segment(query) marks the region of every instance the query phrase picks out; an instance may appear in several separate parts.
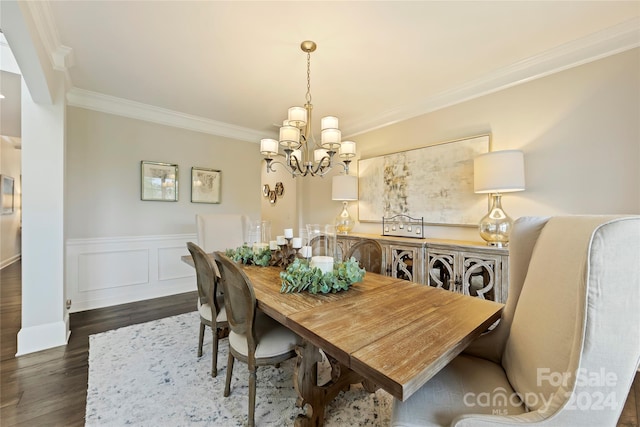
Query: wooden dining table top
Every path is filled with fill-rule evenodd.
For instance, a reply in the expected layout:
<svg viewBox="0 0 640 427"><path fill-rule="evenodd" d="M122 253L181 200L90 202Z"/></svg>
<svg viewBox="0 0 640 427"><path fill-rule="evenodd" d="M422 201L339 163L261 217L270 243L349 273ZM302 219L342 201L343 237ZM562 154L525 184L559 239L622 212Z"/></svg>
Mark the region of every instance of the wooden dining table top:
<svg viewBox="0 0 640 427"><path fill-rule="evenodd" d="M378 274L366 272L363 281L353 284L348 290L333 294L281 293L280 269L275 267L242 266L253 285L258 307L266 313L349 368L378 385L398 399L405 400L424 384L500 317L503 308L502 304Z"/></svg>

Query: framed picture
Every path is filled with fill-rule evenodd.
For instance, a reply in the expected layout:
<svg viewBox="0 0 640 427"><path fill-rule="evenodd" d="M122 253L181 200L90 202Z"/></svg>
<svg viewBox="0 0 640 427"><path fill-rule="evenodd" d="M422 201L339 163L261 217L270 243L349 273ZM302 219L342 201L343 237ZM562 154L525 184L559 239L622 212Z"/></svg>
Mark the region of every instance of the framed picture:
<svg viewBox="0 0 640 427"><path fill-rule="evenodd" d="M359 160L358 168L359 188L358 212L360 222L381 222L383 217L388 218L401 214L423 219L425 224L468 226L477 226L477 222L487 213L487 195L473 193L473 159L480 154L487 153L490 147L490 135L486 134L432 145L422 148Z"/></svg>
<svg viewBox="0 0 640 427"><path fill-rule="evenodd" d="M178 201L178 164L173 164L149 161L141 161L141 200L146 201Z"/></svg>
<svg viewBox="0 0 640 427"><path fill-rule="evenodd" d="M221 171L219 170L196 167L192 167L191 172L191 202L196 203L209 203L216 204L220 203L221 183Z"/></svg>
<svg viewBox="0 0 640 427"><path fill-rule="evenodd" d="M2 205L2 215L14 213L14 178L6 175L0 175L1 186L0 191L1 191Z"/></svg>

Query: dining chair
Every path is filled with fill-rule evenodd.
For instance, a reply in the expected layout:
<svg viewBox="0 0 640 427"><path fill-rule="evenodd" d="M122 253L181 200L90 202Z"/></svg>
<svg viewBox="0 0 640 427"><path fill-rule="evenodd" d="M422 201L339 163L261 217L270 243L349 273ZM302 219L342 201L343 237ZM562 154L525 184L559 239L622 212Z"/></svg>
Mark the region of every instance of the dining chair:
<svg viewBox="0 0 640 427"><path fill-rule="evenodd" d="M212 353L212 364L211 377L217 377L217 359L219 338L225 334L228 328L227 316L224 304L224 296L219 292L218 283L220 275L217 266L204 251L197 245L188 241L187 246L194 262L198 292L198 298L197 307L200 318L200 325L198 349L198 357L202 357L204 336L206 326L210 327L213 336Z"/></svg>
<svg viewBox="0 0 640 427"><path fill-rule="evenodd" d="M229 396L234 363L236 359L248 365L249 383L248 426L255 426L256 378L257 366L270 365L276 365L295 356L295 347L302 342L297 335L259 310L257 310L256 299L252 284L239 266L221 252L216 252L214 256L221 272L221 282L225 295L225 305L230 329L229 338L229 352L224 397Z"/></svg>
<svg viewBox="0 0 640 427"><path fill-rule="evenodd" d="M391 425L395 427L420 426L615 426L619 417L640 361L640 217L582 216L545 218L519 218L514 225L509 248L509 294L500 323L491 331L481 336L404 402L394 400Z"/></svg>
<svg viewBox="0 0 640 427"><path fill-rule="evenodd" d="M368 272L381 274L382 270L382 265L383 253L381 245L376 241L372 239L365 239L360 240L350 247L344 259L349 260L352 256L357 260L361 268L363 268Z"/></svg>

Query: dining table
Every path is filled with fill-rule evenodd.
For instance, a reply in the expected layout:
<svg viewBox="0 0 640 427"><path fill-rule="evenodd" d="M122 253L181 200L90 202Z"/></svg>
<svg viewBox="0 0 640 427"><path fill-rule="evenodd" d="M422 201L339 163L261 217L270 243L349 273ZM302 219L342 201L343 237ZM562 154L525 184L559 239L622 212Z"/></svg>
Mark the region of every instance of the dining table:
<svg viewBox="0 0 640 427"><path fill-rule="evenodd" d="M398 400L406 400L500 318L503 304L366 271L362 281L352 284L347 291L324 294L312 294L308 292L281 293L281 268L240 265L253 286L258 308L268 315L300 336L303 342L296 350L297 356L294 371L294 386L298 394L296 405L305 409L295 420L295 426L323 426L325 408L332 399L351 384L361 383L366 390L373 392L380 387ZM331 365L331 380L318 384L318 365L322 360L321 350ZM183 261L193 265L191 256L182 256Z"/></svg>

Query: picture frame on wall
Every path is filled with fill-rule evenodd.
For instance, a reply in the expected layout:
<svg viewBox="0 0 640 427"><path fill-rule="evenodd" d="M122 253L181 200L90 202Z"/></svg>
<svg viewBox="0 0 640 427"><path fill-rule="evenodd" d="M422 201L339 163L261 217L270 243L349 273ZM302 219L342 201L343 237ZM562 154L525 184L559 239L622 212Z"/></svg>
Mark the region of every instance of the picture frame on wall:
<svg viewBox="0 0 640 427"><path fill-rule="evenodd" d="M141 161L141 200L146 201L168 201L173 202L178 201L178 164L175 164L151 161Z"/></svg>
<svg viewBox="0 0 640 427"><path fill-rule="evenodd" d="M202 203L217 204L221 203L221 171L214 169L198 167L192 167L191 172L191 203Z"/></svg>
<svg viewBox="0 0 640 427"><path fill-rule="evenodd" d="M14 193L15 189L14 182L14 178L6 175L0 175L1 194L2 204L2 209L1 214L4 215L12 214L14 211Z"/></svg>

